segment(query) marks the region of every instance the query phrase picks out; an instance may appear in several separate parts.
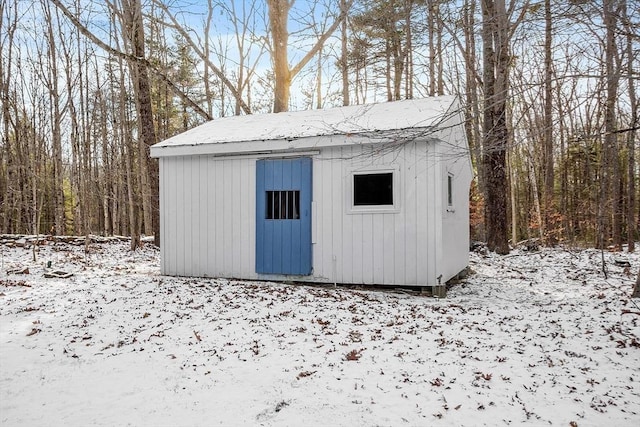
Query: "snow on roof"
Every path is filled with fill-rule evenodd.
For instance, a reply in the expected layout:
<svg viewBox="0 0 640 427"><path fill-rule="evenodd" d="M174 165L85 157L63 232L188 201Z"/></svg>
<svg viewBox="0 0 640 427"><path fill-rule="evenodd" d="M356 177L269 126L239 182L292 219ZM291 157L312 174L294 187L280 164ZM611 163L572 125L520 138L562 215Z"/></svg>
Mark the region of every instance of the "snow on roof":
<svg viewBox="0 0 640 427"><path fill-rule="evenodd" d="M430 98L406 100L391 102L340 107L322 110L311 110L226 117L213 120L158 143L152 147L152 155L158 155L167 149L190 146L264 141L287 140L335 135L358 134L414 128L428 128L436 125L443 119L455 100L455 96L439 96Z"/></svg>

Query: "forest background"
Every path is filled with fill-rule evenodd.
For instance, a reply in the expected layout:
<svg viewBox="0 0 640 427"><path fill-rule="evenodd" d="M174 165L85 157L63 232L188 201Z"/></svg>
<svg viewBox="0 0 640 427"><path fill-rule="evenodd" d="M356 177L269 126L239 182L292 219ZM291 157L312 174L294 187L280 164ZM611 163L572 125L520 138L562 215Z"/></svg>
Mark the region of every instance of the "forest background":
<svg viewBox="0 0 640 427"><path fill-rule="evenodd" d="M640 76L640 3L636 0L296 0L0 0L0 233L131 235L134 248L141 234L159 236L157 160L150 159L148 146L212 119L225 116L317 108L453 94L461 98L476 177L471 193L472 239L488 241L490 249L507 253L510 243L537 238L544 242L633 249L640 226L637 87Z"/></svg>

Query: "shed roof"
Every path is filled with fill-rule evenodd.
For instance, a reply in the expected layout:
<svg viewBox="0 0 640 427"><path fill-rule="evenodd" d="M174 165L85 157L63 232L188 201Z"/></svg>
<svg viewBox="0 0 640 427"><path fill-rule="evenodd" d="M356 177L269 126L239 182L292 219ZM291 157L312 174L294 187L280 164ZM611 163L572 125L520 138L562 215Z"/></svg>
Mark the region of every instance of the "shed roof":
<svg viewBox="0 0 640 427"><path fill-rule="evenodd" d="M151 149L152 157L193 154L246 152L258 149L282 149L309 148L303 144L292 144L294 140L341 135L368 135L406 129L421 129L434 127L446 117L455 101L455 96L440 96L429 98L331 108L323 110L312 110L224 117L210 121L154 145ZM281 141L277 146L264 144L265 141Z"/></svg>

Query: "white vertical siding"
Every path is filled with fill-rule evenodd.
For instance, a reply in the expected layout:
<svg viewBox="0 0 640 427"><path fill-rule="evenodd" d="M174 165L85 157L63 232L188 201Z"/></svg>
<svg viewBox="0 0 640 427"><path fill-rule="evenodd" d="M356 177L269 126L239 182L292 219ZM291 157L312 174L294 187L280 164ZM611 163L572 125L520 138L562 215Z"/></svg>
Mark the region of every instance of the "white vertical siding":
<svg viewBox="0 0 640 427"><path fill-rule="evenodd" d="M161 199L162 219L161 249L163 258L161 268L163 274L223 277L251 277L246 274L254 270L255 225L255 159L217 160L210 156L161 158L162 195Z"/></svg>
<svg viewBox="0 0 640 427"><path fill-rule="evenodd" d="M209 165L214 171L212 185L212 189L207 196L214 204L213 216L208 219L215 224L215 235L206 237L214 241L208 243L213 249L215 255L211 258L212 264L219 275L224 276L224 234L227 227L224 221L224 204L222 198L221 190L225 184L224 177L223 162L210 157Z"/></svg>
<svg viewBox="0 0 640 427"><path fill-rule="evenodd" d="M240 211L239 214L240 218L239 227L240 240L243 242L249 242L255 239L255 212L249 208L250 203L246 203L239 206ZM255 203L255 178L249 179L255 176L254 162L245 161L240 164L240 172L238 194L245 194L249 197L253 197L253 203ZM240 258L239 271L253 271L255 264L255 250L251 247L239 248L238 246L236 255Z"/></svg>
<svg viewBox="0 0 640 427"><path fill-rule="evenodd" d="M362 242L361 247L362 248L361 257L362 270L361 279L363 283L373 283L373 269L374 261L373 256L374 250L374 246L380 246L377 241L378 233L373 228L373 221L372 214L362 214L360 217L361 233L360 239L353 243ZM374 215L378 216L381 214L376 214Z"/></svg>
<svg viewBox="0 0 640 427"><path fill-rule="evenodd" d="M405 283L418 284L417 269L417 235L419 224L419 215L422 216L422 212L418 213L418 199L423 197L417 186L417 181L418 177L416 165L412 164L411 160L406 159L413 154L416 155L417 165L421 162L417 155L415 141L405 145L404 150L401 157L402 161L401 170L404 176L404 198L403 203L404 213L403 217L404 227L405 265Z"/></svg>
<svg viewBox="0 0 640 427"><path fill-rule="evenodd" d="M377 284L404 284L421 285L434 284L436 275L435 246L433 235L438 227L440 204L433 201L439 169L433 158L432 148L433 144L422 141L408 143L393 150L380 153L373 152L370 147L356 146L326 149L314 160L314 199L317 211L316 238L313 248L314 277L319 279L344 283ZM367 170L368 167L393 167L397 170L399 206L397 211L376 213L349 213L351 200L347 197L353 169Z"/></svg>
<svg viewBox="0 0 640 427"><path fill-rule="evenodd" d="M165 214L167 207L166 202L167 198L168 182L165 173L165 163L166 159L161 158L159 161L159 191L160 193L159 198L160 220L160 233L161 237L167 236L167 220L168 216ZM160 263L160 267L162 272L166 271L166 263L167 261L165 248L161 245L160 252L161 256Z"/></svg>
<svg viewBox="0 0 640 427"><path fill-rule="evenodd" d="M206 245L201 244L197 245L191 244L192 241L197 240L202 231L200 222L200 218L204 216L205 212L202 212L203 205L200 198L202 184L200 180L201 162L201 156L197 156L193 158L194 167L190 168L189 179L191 184L188 190L190 197L190 204L187 206L191 206L190 217L188 221L190 225L189 241L185 242L189 249L191 264L190 271L195 272L196 275L202 275L203 271L201 267L201 257L203 250L206 252Z"/></svg>
<svg viewBox="0 0 640 427"><path fill-rule="evenodd" d="M309 280L340 283L430 285L437 284L436 277L443 273L443 280L462 263L466 266L466 259L451 261L466 243L464 239L468 221L468 207L459 193L457 199L461 204L454 214L446 212L444 188L446 184L446 168L454 168L461 178L455 191L464 194L468 173L461 169L466 163L461 161L450 164L438 158L434 142L412 141L390 150L375 152L371 146L354 145L326 148L313 157L313 198L315 209L314 223L313 272ZM261 279L255 272L255 178L255 158L241 157L224 159L209 156L161 158L162 260L161 268L164 274ZM353 169L364 170L391 166L396 172L398 205L395 211L375 213L352 213L349 195Z"/></svg>
<svg viewBox="0 0 640 427"><path fill-rule="evenodd" d="M233 196L232 184L234 180L232 175L235 161L221 160L222 177L221 181L216 183L218 191L214 192L216 199L221 206L222 228L223 235L221 241L222 247L227 249L222 251L222 263L221 270L226 277L231 277L233 270L233 251L234 229L236 225L233 221L235 215L233 211L235 203Z"/></svg>
<svg viewBox="0 0 640 427"><path fill-rule="evenodd" d="M467 158L462 154L466 148L465 137L461 129L452 129L448 134L449 140L457 142L461 148L456 155L443 156L441 180L442 201L443 207L440 213L442 217L442 230L441 243L442 251L448 256L441 260L445 277L450 278L454 276L468 265L469 255L469 197L470 185L473 178L473 172ZM453 174L453 209L447 209L447 177L449 173Z"/></svg>
<svg viewBox="0 0 640 427"><path fill-rule="evenodd" d="M396 232L394 228L394 217L391 215L385 215L382 217L383 223L382 227L383 233L383 248L384 248L382 260L383 270L383 283L393 283L399 281L399 277L396 276L395 258L399 258L396 252L395 238L396 240ZM387 256L388 252L394 254L394 256Z"/></svg>
<svg viewBox="0 0 640 427"><path fill-rule="evenodd" d="M321 249L336 254L337 276L338 281L341 277L345 283L357 283L359 278L354 273L355 270L353 260L356 256L360 256L356 251L356 247L362 243L354 240L354 215L346 215L347 188L351 183L342 162L341 162L334 167L334 175L340 182L335 182L331 185L340 185L339 190L342 196L338 199L334 199L334 203L340 203L333 210L338 212L342 218L342 226L332 232L336 237L333 242L333 246L325 247L321 244ZM341 154L347 159L353 159L356 151L361 151L360 147L350 146L342 149L327 150L327 155L336 158L340 158ZM323 215L328 208L326 203L321 203L323 206ZM341 248L342 250L342 256L338 257ZM321 242L325 240L324 235Z"/></svg>
<svg viewBox="0 0 640 427"><path fill-rule="evenodd" d="M187 230L184 229L184 224L188 222L185 213L185 206L190 200L185 191L188 181L185 176L185 162L184 158L177 158L176 161L176 199L177 201L175 205L176 213L176 224L177 228L176 235L176 243L174 247L176 263L176 273L181 275L186 273L189 267L190 261L186 252L187 250L185 243L187 236Z"/></svg>
<svg viewBox="0 0 640 427"><path fill-rule="evenodd" d="M371 275L369 279L373 283L384 280L384 260L387 251L392 252L385 246L384 219L384 215L370 215L371 219L371 235L375 237L375 242L372 246L372 262Z"/></svg>
<svg viewBox="0 0 640 427"><path fill-rule="evenodd" d="M417 225L415 234L416 236L416 276L422 283L427 284L425 279L434 268L434 264L432 258L434 253L431 247L435 225L433 219L433 215L434 205L432 197L434 182L433 175L433 169L434 165L432 161L433 144L422 143L414 146L416 162L412 172L411 177L415 182L416 188L416 213Z"/></svg>
<svg viewBox="0 0 640 427"><path fill-rule="evenodd" d="M203 219L204 227L202 231L204 236L209 240L215 241L217 231L215 225L214 215L216 204L213 197L205 197L202 202L203 204L203 209L206 213ZM206 156L202 156L201 173L202 178L205 183L204 190L205 194L210 194L215 183L214 178L215 170L212 166L212 159ZM209 275L209 269L216 255L216 247L207 241L206 248L203 254L203 275Z"/></svg>
<svg viewBox="0 0 640 427"><path fill-rule="evenodd" d="M207 235L208 231L209 204L207 198L200 197L200 194L209 194L209 182L207 179L207 158L204 156L198 156L198 162L197 179L199 180L198 185L198 193L195 195L198 199L199 208L198 219L198 227L196 231L199 235ZM200 247L197 255L198 259L198 271L200 276L206 275L206 269L208 262L209 244L200 245Z"/></svg>

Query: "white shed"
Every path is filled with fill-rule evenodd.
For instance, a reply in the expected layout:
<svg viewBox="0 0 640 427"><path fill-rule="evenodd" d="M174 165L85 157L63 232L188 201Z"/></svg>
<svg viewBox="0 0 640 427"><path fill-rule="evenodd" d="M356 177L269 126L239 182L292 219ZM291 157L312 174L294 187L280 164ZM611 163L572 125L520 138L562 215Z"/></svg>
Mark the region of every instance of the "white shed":
<svg viewBox="0 0 640 427"><path fill-rule="evenodd" d="M433 286L444 283L468 266L469 230L469 190L472 174L469 152L462 124L462 115L455 96L439 97L317 110L238 116L216 119L152 146L151 155L160 159L161 272L167 275L376 285Z"/></svg>

